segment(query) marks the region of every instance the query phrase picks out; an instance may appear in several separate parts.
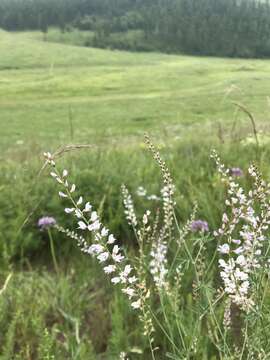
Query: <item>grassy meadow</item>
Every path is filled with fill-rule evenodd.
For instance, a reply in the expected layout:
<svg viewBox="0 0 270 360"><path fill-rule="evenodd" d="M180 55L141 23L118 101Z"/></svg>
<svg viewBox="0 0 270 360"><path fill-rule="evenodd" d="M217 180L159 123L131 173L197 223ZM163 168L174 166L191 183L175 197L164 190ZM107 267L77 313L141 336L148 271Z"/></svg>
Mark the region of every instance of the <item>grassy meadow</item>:
<svg viewBox="0 0 270 360"><path fill-rule="evenodd" d="M72 228L73 224L63 211L54 182L49 177L47 167L40 172L44 163L43 152L49 151L53 153L63 146L83 144L89 148L65 152L58 160L62 168L67 167L80 194L90 199L105 223L132 255L136 250L134 238L125 220L120 189L124 182L134 196L134 203L141 217L145 208L155 209L155 202L136 196L136 189L143 185L150 194L159 195L161 184L160 172L144 144L144 132L149 134L171 170L175 186L176 214L181 224L189 218L194 202L198 203L197 218L208 221L210 232L205 238L207 249L213 249L214 240L211 234L220 224L224 208L224 190L213 163L209 157L211 149L215 147L228 167L241 167L246 175L248 166L253 160L259 165L266 179L270 178L269 158L270 152L269 121L270 61L181 56L152 53L136 53L97 49L80 46L80 34L72 34L62 42L53 42L49 30L48 41L43 41L43 34L36 32L9 33L0 30L0 259L0 360L118 359L121 351L127 352L129 359L151 359L150 351L139 320L130 309L127 301L120 291L114 289L96 261L78 251L74 241L52 229L56 255L60 271L56 273L53 265L48 234L37 229L37 220L44 215L54 216L61 226ZM222 357L207 336L198 341L198 351L185 355L178 353L168 355L168 342L157 332L157 345L160 349L155 359L234 359L234 357ZM251 121L234 103L241 103L254 115L259 145L257 145ZM192 292L188 284L182 283L185 290L184 306L191 304ZM240 180L245 188L251 182L245 177ZM217 276L213 275L213 283L218 283ZM270 349L265 350L266 360Z"/></svg>
<svg viewBox="0 0 270 360"><path fill-rule="evenodd" d="M2 123L9 124L2 129L1 151L7 151L17 147L17 142L31 143L39 145L42 150L48 146L51 148L71 141L92 143L117 141L121 143L140 141L145 130L157 136L164 133L173 138L192 136L195 128L204 136L217 133L217 123L224 127L231 125L237 118L237 126L242 126L242 119L246 124L246 118L241 114L236 115L231 100L243 102L256 116L257 121L267 126L266 120L269 106L267 100L270 85L268 80L270 65L268 61L206 58L168 55L153 53L133 53L95 49L41 41L36 33L6 33L2 31L0 39L1 56L0 61L1 76L0 91ZM70 117L73 129L71 132Z"/></svg>

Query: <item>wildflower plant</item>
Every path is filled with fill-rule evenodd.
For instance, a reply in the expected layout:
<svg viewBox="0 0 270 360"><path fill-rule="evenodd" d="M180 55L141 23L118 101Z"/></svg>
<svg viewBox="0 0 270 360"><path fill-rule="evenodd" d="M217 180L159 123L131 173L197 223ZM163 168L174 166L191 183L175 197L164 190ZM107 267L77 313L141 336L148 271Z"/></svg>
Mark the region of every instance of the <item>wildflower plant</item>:
<svg viewBox="0 0 270 360"><path fill-rule="evenodd" d="M270 193L270 185L261 180L261 175L255 165L250 166L248 172L253 183L253 188L247 192L237 183L230 174L230 170L225 168L217 154L214 151L212 154L222 179L227 184L227 198L225 202L227 210L223 214L221 227L215 233L222 243L217 247L220 254L219 265L221 270L220 275L224 284L224 291L230 297L231 301L247 312L255 305L254 292L252 285L258 274L258 270L262 267L266 269L267 265L266 259L264 255L268 252L268 248L265 244L266 236L270 222L270 205L268 197Z"/></svg>
<svg viewBox="0 0 270 360"><path fill-rule="evenodd" d="M60 171L51 153L45 153L46 162L52 166L51 176L60 186L59 196L65 202L64 211L68 216L72 216L76 223L76 231L63 228L59 225L54 225L58 230L76 241L82 252L95 258L112 284L119 287L128 300L131 308L138 316L144 329L143 334L149 343L149 351L145 358L157 359L159 350L170 359L206 359L210 358L243 359L249 352L257 355L253 339L248 330L257 323L255 318L264 305L266 294L263 286L269 272L267 234L270 223L270 207L269 203L270 185L263 181L257 168L253 164L249 169L249 175L253 183L252 189L248 192L235 181L244 177L225 168L215 151L211 155L227 188L226 211L223 213L221 227L212 234L208 221L197 219L197 203L190 218L180 226L175 210L175 188L169 168L147 135L145 142L160 170L162 180L160 201L155 202L156 208L146 209L142 212L137 210L132 194L126 185L122 185L121 190L125 217L134 235L134 248L131 256L105 225L91 203L78 194L77 185L72 183L67 170ZM148 197L145 188L139 187L136 192L139 197ZM201 348L207 349L206 354L201 352ZM217 283L222 279L222 287Z"/></svg>

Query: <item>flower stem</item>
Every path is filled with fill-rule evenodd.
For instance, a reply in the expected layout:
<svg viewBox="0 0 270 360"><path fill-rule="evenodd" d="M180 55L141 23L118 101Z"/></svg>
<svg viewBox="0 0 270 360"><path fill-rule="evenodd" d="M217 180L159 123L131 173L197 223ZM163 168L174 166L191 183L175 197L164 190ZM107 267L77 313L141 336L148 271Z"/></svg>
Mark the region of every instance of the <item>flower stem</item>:
<svg viewBox="0 0 270 360"><path fill-rule="evenodd" d="M54 243L52 235L50 229L48 229L48 233L50 241L50 248L53 261L55 271L59 276L59 269L55 254Z"/></svg>

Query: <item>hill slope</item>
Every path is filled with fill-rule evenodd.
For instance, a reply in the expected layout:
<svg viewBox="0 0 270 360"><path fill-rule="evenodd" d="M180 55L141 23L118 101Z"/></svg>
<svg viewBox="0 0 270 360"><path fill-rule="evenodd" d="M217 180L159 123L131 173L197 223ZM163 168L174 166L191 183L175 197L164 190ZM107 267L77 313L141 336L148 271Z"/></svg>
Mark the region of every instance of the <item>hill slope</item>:
<svg viewBox="0 0 270 360"><path fill-rule="evenodd" d="M130 141L131 136L134 140L145 131L158 133L165 131L174 136L192 134L195 128L202 134L208 133L217 122L230 123L234 120L234 108L230 101L235 100L245 103L256 115L258 119L264 121L267 117L267 97L270 92L270 62L257 60L239 60L166 55L153 53L133 53L85 48L46 42L33 39L29 33L9 33L0 31L0 119L2 126L0 146L1 150L11 147L18 143L28 144L33 142L41 148L55 146L71 141L71 133L73 142L96 142L102 139Z"/></svg>

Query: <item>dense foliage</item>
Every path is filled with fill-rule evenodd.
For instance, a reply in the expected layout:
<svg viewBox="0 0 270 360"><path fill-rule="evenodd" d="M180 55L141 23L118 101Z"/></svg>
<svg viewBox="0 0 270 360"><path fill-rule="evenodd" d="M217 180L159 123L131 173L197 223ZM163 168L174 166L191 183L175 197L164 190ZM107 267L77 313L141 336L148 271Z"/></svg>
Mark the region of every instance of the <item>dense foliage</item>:
<svg viewBox="0 0 270 360"><path fill-rule="evenodd" d="M158 50L180 52L195 54L250 57L262 57L270 55L270 8L269 1L247 0L119 0L110 1L105 0L0 0L0 27L10 30L41 29L45 34L49 26L59 26L64 32L72 27L95 32L94 40L88 44L101 47L114 47L135 50ZM137 31L134 39L120 37L125 33Z"/></svg>

